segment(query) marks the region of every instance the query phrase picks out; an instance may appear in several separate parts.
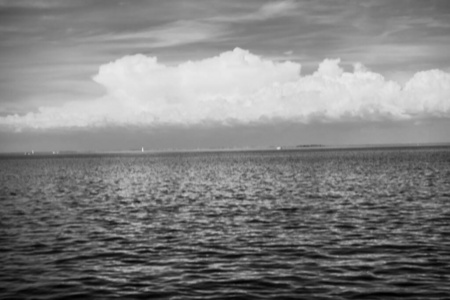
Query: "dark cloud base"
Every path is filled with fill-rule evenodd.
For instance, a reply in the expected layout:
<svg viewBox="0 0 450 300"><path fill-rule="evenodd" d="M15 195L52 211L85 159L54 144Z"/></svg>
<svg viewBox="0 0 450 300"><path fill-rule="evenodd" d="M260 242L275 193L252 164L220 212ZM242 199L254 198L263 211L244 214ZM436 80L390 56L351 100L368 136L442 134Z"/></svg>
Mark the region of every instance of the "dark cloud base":
<svg viewBox="0 0 450 300"><path fill-rule="evenodd" d="M446 143L450 142L448 131L450 127L450 119L435 119L434 120L391 122L379 122L317 123L303 124L287 122L279 122L275 124L265 124L220 126L166 127L162 128L140 127L115 127L92 129L79 129L43 131L0 132L0 152L55 151L67 150L84 151L115 151L138 150L143 146L147 150L177 150L250 148L284 146L292 146L310 144L339 145L417 143Z"/></svg>

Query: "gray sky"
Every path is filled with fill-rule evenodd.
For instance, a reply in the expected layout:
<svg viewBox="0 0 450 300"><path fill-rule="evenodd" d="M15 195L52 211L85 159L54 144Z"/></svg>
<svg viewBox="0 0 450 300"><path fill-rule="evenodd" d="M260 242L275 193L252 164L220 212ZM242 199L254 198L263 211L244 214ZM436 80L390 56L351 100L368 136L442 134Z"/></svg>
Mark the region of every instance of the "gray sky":
<svg viewBox="0 0 450 300"><path fill-rule="evenodd" d="M46 149L125 149L146 145L150 148L252 146L307 143L340 144L402 142L450 142L450 137L445 134L450 114L450 0L326 0L321 1L205 0L126 1L104 0L0 0L0 151L22 151L24 147Z"/></svg>

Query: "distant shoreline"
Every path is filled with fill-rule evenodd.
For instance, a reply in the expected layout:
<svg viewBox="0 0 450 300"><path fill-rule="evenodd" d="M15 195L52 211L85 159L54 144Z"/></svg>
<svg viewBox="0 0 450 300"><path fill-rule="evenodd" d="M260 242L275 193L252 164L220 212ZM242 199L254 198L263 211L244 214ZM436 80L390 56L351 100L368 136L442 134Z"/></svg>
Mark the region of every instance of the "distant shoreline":
<svg viewBox="0 0 450 300"><path fill-rule="evenodd" d="M72 150L54 151L48 151L0 152L0 156L17 156L21 157L44 156L55 156L90 155L113 154L139 154L143 155L147 154L170 153L221 152L269 151L294 151L313 150L352 149L363 149L396 148L416 148L439 147L450 147L450 143L403 143L399 144L365 144L343 145L306 144L279 146L255 147L229 148L207 148L185 149L150 149L143 152L139 149L125 150L81 151Z"/></svg>

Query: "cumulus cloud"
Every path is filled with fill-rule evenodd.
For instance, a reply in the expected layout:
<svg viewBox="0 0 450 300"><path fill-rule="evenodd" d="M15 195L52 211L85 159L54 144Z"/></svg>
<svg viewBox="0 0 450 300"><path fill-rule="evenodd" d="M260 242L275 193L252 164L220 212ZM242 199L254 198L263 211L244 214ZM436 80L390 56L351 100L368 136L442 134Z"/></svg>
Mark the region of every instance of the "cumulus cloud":
<svg viewBox="0 0 450 300"><path fill-rule="evenodd" d="M157 58L140 55L127 56L101 66L93 79L107 90L104 96L89 102L72 102L60 107L42 107L38 111L21 116L15 115L0 117L0 126L19 130L29 128L98 127L113 125L163 126L168 125L226 124L279 121L306 122L312 121L335 122L353 120L364 120L368 121L418 119L437 117L450 117L450 74L439 70L434 70L419 72L403 85L386 79L380 74L370 71L359 63L355 64L352 72L346 72L341 68L339 59L325 59L313 74L301 76L301 64L293 62L279 62L268 60L244 50L237 48L217 56L198 61L188 61L175 66L169 66L158 62Z"/></svg>

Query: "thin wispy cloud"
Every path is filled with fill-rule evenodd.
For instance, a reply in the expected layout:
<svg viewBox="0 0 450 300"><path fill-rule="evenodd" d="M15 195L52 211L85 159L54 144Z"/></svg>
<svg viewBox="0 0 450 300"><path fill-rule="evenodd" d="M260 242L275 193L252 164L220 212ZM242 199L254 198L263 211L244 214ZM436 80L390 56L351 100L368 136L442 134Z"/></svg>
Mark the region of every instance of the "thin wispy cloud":
<svg viewBox="0 0 450 300"><path fill-rule="evenodd" d="M218 24L214 24L200 21L177 21L166 24L149 28L145 30L119 33L110 33L90 36L89 38L83 39L87 42L98 44L104 44L116 47L141 47L146 46L150 48L170 47L192 43L206 41L219 37L224 34L225 29Z"/></svg>
<svg viewBox="0 0 450 300"><path fill-rule="evenodd" d="M261 5L248 12L244 13L238 13L222 15L212 17L207 20L213 21L226 22L242 22L257 21L268 20L279 17L287 15L292 15L296 11L298 7L298 3L292 0L286 0L282 1L272 1Z"/></svg>
<svg viewBox="0 0 450 300"><path fill-rule="evenodd" d="M79 5L75 1L53 0L0 0L0 8L20 8L43 9L48 9L62 7L70 7Z"/></svg>

